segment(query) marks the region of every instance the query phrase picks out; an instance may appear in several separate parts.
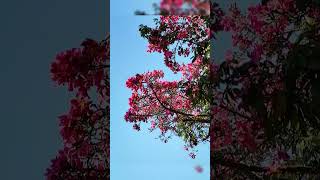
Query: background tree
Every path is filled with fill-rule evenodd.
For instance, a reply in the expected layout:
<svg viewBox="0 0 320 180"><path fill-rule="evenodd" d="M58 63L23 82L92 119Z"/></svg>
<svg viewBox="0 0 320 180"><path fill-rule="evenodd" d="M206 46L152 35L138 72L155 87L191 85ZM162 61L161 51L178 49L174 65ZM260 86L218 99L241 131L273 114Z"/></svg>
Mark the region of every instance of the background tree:
<svg viewBox="0 0 320 180"><path fill-rule="evenodd" d="M221 134L218 125L217 130L212 131L212 146L215 175L225 177L228 173L233 178L236 174L240 178L261 178L272 177L292 179L310 178L319 178L319 153L318 149L319 125L318 92L319 80L317 80L318 68L317 64L319 43L319 7L315 1L304 4L299 1L289 0L283 1L272 0L250 7L246 13L242 13L236 5L231 6L222 21L225 31L231 31L235 52L229 52L225 62L220 65L221 73L220 82L224 84L224 103L234 111L228 114L228 126L232 132L241 132L235 135L229 134L222 129L222 141L230 138L238 140L230 140L231 144L215 145L217 137Z"/></svg>
<svg viewBox="0 0 320 180"><path fill-rule="evenodd" d="M83 41L80 48L74 48L58 54L51 67L52 80L59 85L67 85L70 92L75 92L75 96L70 102L71 106L68 114L63 115L59 117L60 121L60 133L63 139L64 148L60 151L56 158L52 160L51 166L47 169L46 176L47 180L78 180L82 179L88 180L105 179L110 178L110 143L109 136L110 132L109 125L110 114L109 99L109 65L110 61L109 38L109 34L104 41L99 42L89 39Z"/></svg>

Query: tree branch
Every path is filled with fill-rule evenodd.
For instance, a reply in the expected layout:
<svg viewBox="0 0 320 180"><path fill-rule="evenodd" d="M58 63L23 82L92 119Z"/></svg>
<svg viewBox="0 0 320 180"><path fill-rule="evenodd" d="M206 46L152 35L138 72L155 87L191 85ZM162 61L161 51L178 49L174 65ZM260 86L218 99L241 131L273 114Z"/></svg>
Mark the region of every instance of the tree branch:
<svg viewBox="0 0 320 180"><path fill-rule="evenodd" d="M182 112L183 111L180 111L170 108L163 104L163 102L161 102L161 101L158 97L156 93L152 87L152 86L149 85L149 86L151 89L156 98L156 99L163 108L177 114L183 115L189 117L209 117L209 115L202 114L195 116L197 115L194 115ZM208 120L202 119L204 120L198 122L206 123L210 123L212 121ZM196 122L195 120L194 122Z"/></svg>

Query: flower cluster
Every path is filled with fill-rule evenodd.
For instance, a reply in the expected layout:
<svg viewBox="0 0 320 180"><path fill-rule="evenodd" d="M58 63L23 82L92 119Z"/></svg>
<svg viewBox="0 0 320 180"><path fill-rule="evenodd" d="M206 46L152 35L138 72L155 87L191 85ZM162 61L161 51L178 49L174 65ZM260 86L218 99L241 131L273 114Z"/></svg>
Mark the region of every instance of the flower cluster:
<svg viewBox="0 0 320 180"><path fill-rule="evenodd" d="M51 166L47 169L46 176L48 180L63 179L104 179L109 177L109 169L110 165L109 159L110 149L109 145L110 141L109 132L109 76L108 72L109 60L109 36L108 38L100 43L87 39L82 44L83 48L71 49L57 55L55 62L53 62L51 67L52 79L59 85L68 85L70 91L75 91L77 96L70 101L71 106L68 114L63 115L59 117L60 133L63 139L64 147L59 153L56 158L51 161ZM95 88L96 93L92 93L91 88Z"/></svg>
<svg viewBox="0 0 320 180"><path fill-rule="evenodd" d="M261 4L249 6L247 14L242 13L237 6L231 6L227 14L222 19L221 24L224 28L225 31L231 31L232 35L233 44L238 47L244 52L246 52L251 60L256 61L266 60L266 58L272 58L276 55L286 56L288 51L292 48L295 43L297 35L298 35L306 31L318 21L319 23L319 8L315 6L310 6L304 10L300 10L295 0L285 0L281 1L277 0L270 0L265 5Z"/></svg>
<svg viewBox="0 0 320 180"><path fill-rule="evenodd" d="M172 71L177 72L179 71L181 65L178 61L178 57L176 56L188 57L192 54L196 54L195 58L207 55L203 51L196 48L200 46L206 48L209 43L210 29L205 20L200 16L177 16L174 15L170 16L161 16L160 20L156 21L157 27L153 29L145 26L140 26L140 31L142 36L148 39L149 43L147 52L154 52L163 53L164 57L164 61L165 65L169 67Z"/></svg>
<svg viewBox="0 0 320 180"><path fill-rule="evenodd" d="M209 15L210 13L210 1L208 0L162 0L160 3L160 10L161 14L180 15Z"/></svg>
<svg viewBox="0 0 320 180"><path fill-rule="evenodd" d="M110 58L107 55L107 51L103 45L98 43L91 39L87 39L81 44L84 48L74 48L60 53L56 56L56 60L52 63L51 68L52 80L56 82L59 85L68 85L68 89L71 91L76 90L79 96L88 96L88 92L92 86L96 86L101 96L107 92L103 92L106 79L104 75L104 71L107 67L105 59Z"/></svg>
<svg viewBox="0 0 320 180"><path fill-rule="evenodd" d="M140 121L146 121L150 118L153 118L152 130L157 127L164 133L170 130L174 130L175 125L178 121L180 113L174 113L173 111L179 112L182 114L189 114L190 112L191 102L186 98L184 93L179 89L179 83L175 81L170 82L162 80L164 75L162 71L155 70L141 75L139 74L127 80L127 87L132 89L133 91L132 95L129 100L130 109L128 111L125 116L125 119L130 122L138 123Z"/></svg>

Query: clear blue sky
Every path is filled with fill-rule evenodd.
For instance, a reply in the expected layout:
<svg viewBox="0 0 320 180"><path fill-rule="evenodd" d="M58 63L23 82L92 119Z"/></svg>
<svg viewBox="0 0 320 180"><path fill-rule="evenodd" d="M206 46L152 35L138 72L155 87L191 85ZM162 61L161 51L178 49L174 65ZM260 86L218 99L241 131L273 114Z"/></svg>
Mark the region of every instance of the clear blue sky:
<svg viewBox="0 0 320 180"><path fill-rule="evenodd" d="M178 138L172 139L166 144L155 138L160 134L156 132L150 134L148 130L149 125L143 126L140 132L132 130L132 124L126 123L123 117L128 108L128 99L131 94L130 90L126 88L125 82L130 76L150 70L159 69L166 69L162 61L162 56L158 54L150 54L146 52L147 42L139 36L138 26L142 24L153 26L153 16L142 17L133 15L135 10L146 10L152 14L152 0L141 0L137 1L127 0L122 1L112 0L111 3L111 179L116 180L193 180L209 180L209 144L199 146L196 159L191 159L183 148L184 143ZM199 174L193 168L200 164L204 169L203 173ZM169 72L168 80L175 78Z"/></svg>

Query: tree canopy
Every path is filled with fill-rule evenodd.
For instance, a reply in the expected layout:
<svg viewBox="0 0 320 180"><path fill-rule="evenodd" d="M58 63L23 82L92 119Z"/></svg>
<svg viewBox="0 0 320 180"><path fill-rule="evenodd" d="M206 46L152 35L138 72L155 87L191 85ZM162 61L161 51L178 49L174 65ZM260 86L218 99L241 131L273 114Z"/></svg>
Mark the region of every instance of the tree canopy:
<svg viewBox="0 0 320 180"><path fill-rule="evenodd" d="M51 161L51 165L47 170L45 175L48 180L93 180L110 178L110 112L109 101L110 97L109 86L110 43L109 45L109 34L104 41L98 42L91 39L87 39L81 44L82 48L74 48L60 53L56 56L55 60L51 65L51 74L52 79L58 85L67 85L69 92L75 92L75 97L70 100L70 109L68 113L59 117L60 133L63 139L63 149L59 151L57 157Z"/></svg>

